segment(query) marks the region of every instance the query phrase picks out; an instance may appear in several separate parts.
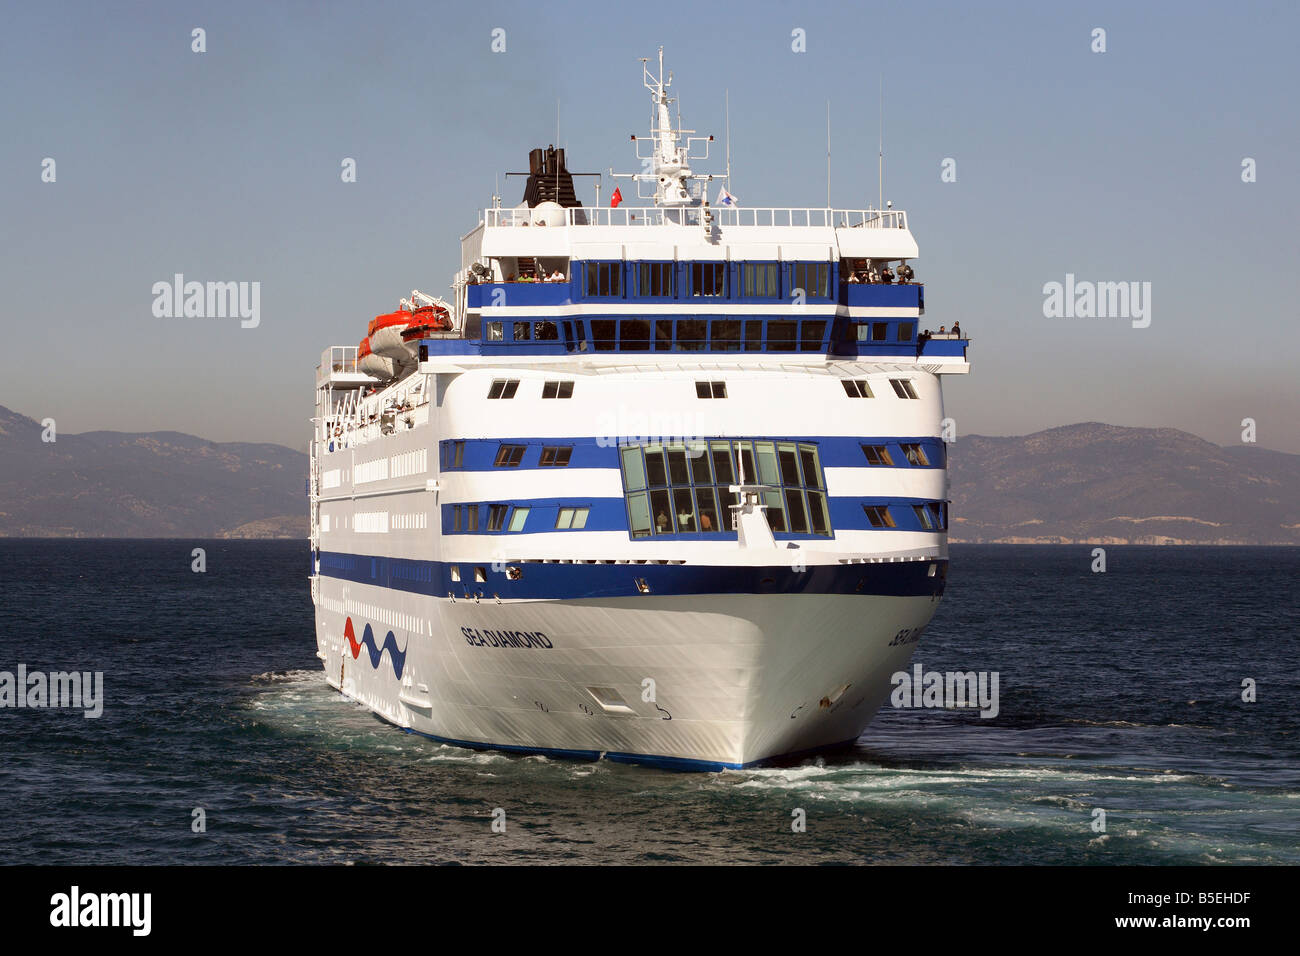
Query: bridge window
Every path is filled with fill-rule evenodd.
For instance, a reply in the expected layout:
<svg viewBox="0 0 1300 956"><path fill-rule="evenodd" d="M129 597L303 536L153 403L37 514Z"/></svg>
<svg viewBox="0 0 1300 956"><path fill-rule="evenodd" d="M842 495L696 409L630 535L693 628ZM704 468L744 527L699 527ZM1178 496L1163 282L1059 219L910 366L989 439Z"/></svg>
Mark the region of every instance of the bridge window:
<svg viewBox="0 0 1300 956"><path fill-rule="evenodd" d="M586 295L593 297L622 297L622 287L621 283L623 262L603 263L593 263L586 264Z"/></svg>
<svg viewBox="0 0 1300 956"><path fill-rule="evenodd" d="M738 503L738 496L729 489L742 475L747 483L769 486L763 492L768 520L774 531L828 536L831 532L823 476L816 445L793 442L716 440L631 446L620 451L632 538L640 538L681 533L715 533L730 527L730 507Z"/></svg>
<svg viewBox="0 0 1300 956"><path fill-rule="evenodd" d="M684 319L677 322L677 344L679 349L685 351L701 351L707 348L707 319Z"/></svg>
<svg viewBox="0 0 1300 956"><path fill-rule="evenodd" d="M639 319L625 319L620 321L620 348L625 351L646 351L650 350L651 328L651 320Z"/></svg>
<svg viewBox="0 0 1300 956"><path fill-rule="evenodd" d="M615 338L617 324L615 320L592 320L590 324L593 344L596 350L614 350L616 346Z"/></svg>
<svg viewBox="0 0 1300 956"><path fill-rule="evenodd" d="M714 398L727 398L726 385L725 381L696 381L696 386L697 398L705 399Z"/></svg>
<svg viewBox="0 0 1300 956"><path fill-rule="evenodd" d="M865 444L861 446L867 461L872 466L883 466L888 467L894 465L886 445L869 445Z"/></svg>
<svg viewBox="0 0 1300 956"><path fill-rule="evenodd" d="M692 288L692 296L720 296L725 295L726 263L703 263L697 262L691 264Z"/></svg>
<svg viewBox="0 0 1300 956"><path fill-rule="evenodd" d="M795 290L802 290L806 298L829 298L830 263L810 263L798 262L791 264L791 295L795 294Z"/></svg>
<svg viewBox="0 0 1300 956"><path fill-rule="evenodd" d="M826 326L826 321L805 320L802 324L801 331L801 351L822 351Z"/></svg>
<svg viewBox="0 0 1300 956"><path fill-rule="evenodd" d="M561 507L558 512L555 528L561 530L578 530L584 528L588 518L590 509L586 507Z"/></svg>
<svg viewBox="0 0 1300 956"><path fill-rule="evenodd" d="M900 447L904 455L910 464L914 466L926 467L930 464L921 445L916 443L901 443Z"/></svg>
<svg viewBox="0 0 1300 956"><path fill-rule="evenodd" d="M780 295L778 265L774 263L743 263L742 267L744 296L749 297L758 297L775 298Z"/></svg>
<svg viewBox="0 0 1300 956"><path fill-rule="evenodd" d="M794 351L796 346L797 321L773 320L768 323L767 336L767 351Z"/></svg>
<svg viewBox="0 0 1300 956"><path fill-rule="evenodd" d="M676 294L675 263L669 262L640 262L637 267L637 295L644 297L674 298Z"/></svg>
<svg viewBox="0 0 1300 956"><path fill-rule="evenodd" d="M874 395L866 380L847 380L842 380L842 384L847 395L852 398L873 398Z"/></svg>
<svg viewBox="0 0 1300 956"><path fill-rule="evenodd" d="M488 399L512 399L515 395L519 384L519 380L502 380L498 379L492 381L488 394Z"/></svg>
<svg viewBox="0 0 1300 956"><path fill-rule="evenodd" d="M545 381L541 398L545 399L567 399L572 397L575 383L571 380Z"/></svg>
<svg viewBox="0 0 1300 956"><path fill-rule="evenodd" d="M539 464L544 467L563 467L569 464L573 450L573 446L547 446L542 449Z"/></svg>
<svg viewBox="0 0 1300 956"><path fill-rule="evenodd" d="M918 399L919 397L914 388L910 380L902 379L890 379L891 386L899 398L906 399Z"/></svg>
<svg viewBox="0 0 1300 956"><path fill-rule="evenodd" d="M863 507L869 522L873 528L896 527L895 521L889 511L888 507L882 506L864 505Z"/></svg>
<svg viewBox="0 0 1300 956"><path fill-rule="evenodd" d="M494 462L494 467L517 467L520 463L526 447L522 445L515 445L501 444Z"/></svg>
<svg viewBox="0 0 1300 956"><path fill-rule="evenodd" d="M712 321L710 339L710 348L715 351L736 351L740 350L742 324L740 320L720 319L716 318Z"/></svg>

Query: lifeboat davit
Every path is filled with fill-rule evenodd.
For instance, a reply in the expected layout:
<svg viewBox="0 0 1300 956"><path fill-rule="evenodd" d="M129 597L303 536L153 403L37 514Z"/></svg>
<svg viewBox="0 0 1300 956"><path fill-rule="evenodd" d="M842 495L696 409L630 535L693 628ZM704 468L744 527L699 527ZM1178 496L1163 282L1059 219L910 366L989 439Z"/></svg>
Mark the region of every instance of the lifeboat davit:
<svg viewBox="0 0 1300 956"><path fill-rule="evenodd" d="M374 354L371 348L369 337L361 339L358 348L358 368L364 373L383 380L393 379L396 369L392 359Z"/></svg>

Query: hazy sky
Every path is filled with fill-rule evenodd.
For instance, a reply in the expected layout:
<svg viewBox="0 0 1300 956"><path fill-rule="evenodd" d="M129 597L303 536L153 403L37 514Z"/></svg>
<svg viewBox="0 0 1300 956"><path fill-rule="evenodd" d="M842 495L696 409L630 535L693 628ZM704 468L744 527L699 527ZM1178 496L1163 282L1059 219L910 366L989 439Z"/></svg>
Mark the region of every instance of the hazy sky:
<svg viewBox="0 0 1300 956"><path fill-rule="evenodd" d="M632 170L631 132L645 133L650 111L637 60L664 45L687 127L724 135L724 91L730 88L733 190L744 206L821 206L826 198L825 109L833 107L832 203L860 209L877 198L878 80L885 81L886 195L910 215L931 328L957 320L972 335L972 375L946 379L946 406L962 433L1017 434L1080 421L1183 428L1221 444L1239 442L1242 418L1256 418L1260 445L1300 453L1296 239L1300 215L1297 4L874 4L768 3L655 5L546 3L10 4L0 18L0 270L4 340L0 403L35 418L54 417L61 431L177 429L217 440L276 441L302 449L309 434L314 367L325 345L357 343L368 320L414 288L446 294L463 235L490 201L497 172L525 170L528 149L554 142L558 100L561 138L574 171ZM152 285L180 273L197 280L261 282L261 326L244 330L237 319L154 318ZM1151 282L1151 326L1136 330L1127 319L1045 319L1043 286L1070 273L1079 280ZM344 157L357 160L357 183L340 181ZM191 52L192 28L206 29L206 53ZM491 52L493 29L505 29L506 53ZM1256 160L1257 182L1241 181L1245 157ZM1106 53L1092 53L1094 28L1105 29ZM44 158L55 159L56 182L41 182ZM955 159L956 182L940 181L944 159ZM794 29L806 30L806 52L792 52ZM523 180L511 179L505 202L518 202Z"/></svg>

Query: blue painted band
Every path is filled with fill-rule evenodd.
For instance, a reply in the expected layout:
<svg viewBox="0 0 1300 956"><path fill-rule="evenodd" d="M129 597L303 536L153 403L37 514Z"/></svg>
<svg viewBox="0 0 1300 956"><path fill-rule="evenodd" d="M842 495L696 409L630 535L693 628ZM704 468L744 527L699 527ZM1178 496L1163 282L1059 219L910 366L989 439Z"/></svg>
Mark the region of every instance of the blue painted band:
<svg viewBox="0 0 1300 956"><path fill-rule="evenodd" d="M504 600L578 600L622 597L751 594L856 594L876 596L939 596L944 592L947 560L818 565L797 572L789 564L755 567L718 565L598 564L566 564L520 561L494 569L491 563L430 561L321 551L320 566L322 576L429 596L465 598L497 596ZM518 568L521 576L512 580L507 568ZM486 581L475 582L475 569L481 569ZM451 568L458 568L461 581L452 581Z"/></svg>

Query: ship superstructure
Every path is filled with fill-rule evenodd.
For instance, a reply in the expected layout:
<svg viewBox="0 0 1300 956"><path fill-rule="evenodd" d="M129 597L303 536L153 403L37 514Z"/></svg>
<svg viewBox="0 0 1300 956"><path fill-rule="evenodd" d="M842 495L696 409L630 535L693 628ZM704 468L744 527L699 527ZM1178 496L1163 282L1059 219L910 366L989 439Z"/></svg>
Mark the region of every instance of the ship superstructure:
<svg viewBox="0 0 1300 956"><path fill-rule="evenodd" d="M889 693L891 673L904 669L944 590L948 499L941 376L968 372L965 337L923 334L924 290L912 271L918 248L900 209L738 208L725 187L709 202L713 177L693 171L691 151L707 152L710 140L673 127L661 52L657 76L644 67L656 114L651 136L637 139L643 170L624 179L643 204L587 207L578 201L562 149L533 150L523 203L491 206L466 236L448 301L415 291L392 313L375 317L360 345L328 348L319 367L310 472L312 575L318 649L329 683L400 727L454 744L712 769L739 766L855 740Z"/></svg>

